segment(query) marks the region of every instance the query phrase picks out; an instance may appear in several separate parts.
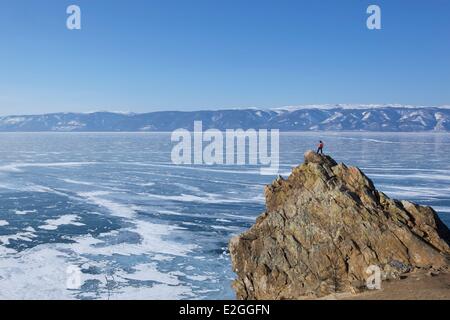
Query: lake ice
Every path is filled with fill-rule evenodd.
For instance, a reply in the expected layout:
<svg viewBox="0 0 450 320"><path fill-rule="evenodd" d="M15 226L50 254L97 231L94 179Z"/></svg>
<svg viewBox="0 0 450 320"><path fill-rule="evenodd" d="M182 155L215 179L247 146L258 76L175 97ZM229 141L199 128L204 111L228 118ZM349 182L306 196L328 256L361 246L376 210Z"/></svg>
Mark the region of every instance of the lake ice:
<svg viewBox="0 0 450 320"><path fill-rule="evenodd" d="M250 227L256 218L264 209L263 188L276 177L261 175L258 166L177 166L172 164L170 155L172 146L169 133L1 133L0 142L0 299L234 299L234 294L230 286L234 277L227 252L227 243L231 237ZM304 151L314 148L320 139L326 142L325 152L340 162L359 167L374 181L377 188L391 197L413 201L434 207L446 224L450 226L450 134L438 133L298 133L280 134L280 174L287 177L292 167L302 163ZM75 265L81 272L81 289L67 289L68 269Z"/></svg>

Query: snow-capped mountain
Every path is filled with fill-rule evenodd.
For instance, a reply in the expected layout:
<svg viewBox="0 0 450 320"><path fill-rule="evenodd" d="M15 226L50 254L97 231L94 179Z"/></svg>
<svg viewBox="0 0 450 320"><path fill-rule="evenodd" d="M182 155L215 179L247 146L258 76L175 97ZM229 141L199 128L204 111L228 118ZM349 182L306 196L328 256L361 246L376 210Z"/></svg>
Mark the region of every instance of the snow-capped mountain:
<svg viewBox="0 0 450 320"><path fill-rule="evenodd" d="M202 121L204 129L215 128L220 130L240 128L244 129L255 128L280 129L280 131L384 131L398 132L450 131L450 106L439 107L391 105L312 105L267 109L239 109L208 111L195 111L187 112L165 111L141 114L104 112L84 113L60 113L40 115L16 116L8 116L0 117L0 132L44 132L48 131L63 132L125 132L170 131L180 128L192 130L194 121Z"/></svg>

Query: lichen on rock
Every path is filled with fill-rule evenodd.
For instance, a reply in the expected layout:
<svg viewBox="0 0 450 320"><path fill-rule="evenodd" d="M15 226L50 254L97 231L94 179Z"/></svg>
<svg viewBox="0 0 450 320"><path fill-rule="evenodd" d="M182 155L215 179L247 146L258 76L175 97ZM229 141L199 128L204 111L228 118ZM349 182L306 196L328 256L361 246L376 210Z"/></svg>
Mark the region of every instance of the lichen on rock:
<svg viewBox="0 0 450 320"><path fill-rule="evenodd" d="M286 180L280 177L265 189L266 210L249 230L231 240L229 245L233 268L237 276L233 286L239 299L297 299L305 297L319 297L338 292L357 292L364 287L367 277L367 268L372 265L378 266L382 272L383 279L396 279L403 273L421 270L448 270L450 251L450 232L432 208L417 205L407 201L399 201L391 199L381 192L377 191L373 183L360 169L336 163L330 156L323 156L308 150L303 164L293 169L292 173Z"/></svg>

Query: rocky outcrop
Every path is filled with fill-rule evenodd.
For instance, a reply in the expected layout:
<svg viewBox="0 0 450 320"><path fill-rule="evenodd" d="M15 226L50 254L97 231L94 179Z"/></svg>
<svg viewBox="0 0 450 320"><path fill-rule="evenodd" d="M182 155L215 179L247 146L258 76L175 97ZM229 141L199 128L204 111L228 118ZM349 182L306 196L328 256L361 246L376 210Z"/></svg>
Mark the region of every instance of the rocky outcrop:
<svg viewBox="0 0 450 320"><path fill-rule="evenodd" d="M383 279L394 279L407 272L414 272L420 270L447 271L449 266L450 248L450 233L432 208L417 205L407 201L397 201L376 190L372 181L357 168L336 163L331 157L318 155L310 151L305 154L305 163L293 169L292 173L286 180L280 177L265 189L267 210L257 220L255 225L248 231L232 239L229 245L233 268L237 276L233 286L239 299L297 299L305 297L319 297L338 292L358 292L366 283L368 266L375 265L381 269Z"/></svg>

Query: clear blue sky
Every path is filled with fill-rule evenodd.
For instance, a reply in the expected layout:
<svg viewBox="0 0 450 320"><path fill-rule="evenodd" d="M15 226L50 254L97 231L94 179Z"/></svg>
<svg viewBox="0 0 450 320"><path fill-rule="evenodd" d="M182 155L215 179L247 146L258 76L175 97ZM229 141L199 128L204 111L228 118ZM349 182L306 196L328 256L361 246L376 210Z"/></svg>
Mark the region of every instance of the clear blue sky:
<svg viewBox="0 0 450 320"><path fill-rule="evenodd" d="M0 0L0 114L21 114L69 111L118 110L140 112L159 110L183 110L243 107L268 107L320 103L394 103L432 105L450 104L450 1L446 0L323 0L274 0L270 1L260 0L113 0ZM382 31L371 31L366 28L366 10L369 4L379 4L382 10ZM82 12L82 31L66 30L66 7L71 4L80 5Z"/></svg>

